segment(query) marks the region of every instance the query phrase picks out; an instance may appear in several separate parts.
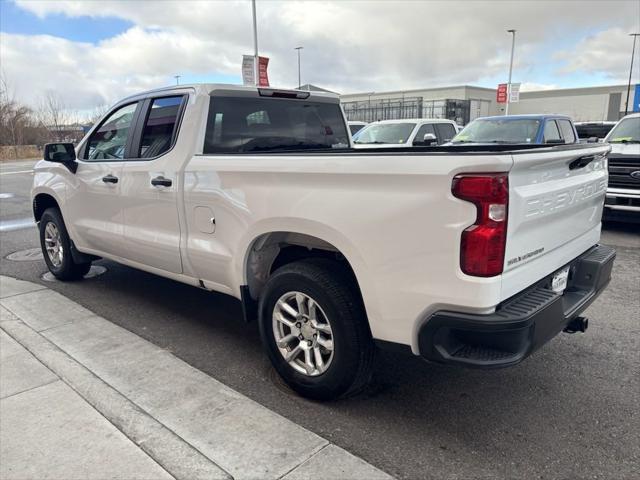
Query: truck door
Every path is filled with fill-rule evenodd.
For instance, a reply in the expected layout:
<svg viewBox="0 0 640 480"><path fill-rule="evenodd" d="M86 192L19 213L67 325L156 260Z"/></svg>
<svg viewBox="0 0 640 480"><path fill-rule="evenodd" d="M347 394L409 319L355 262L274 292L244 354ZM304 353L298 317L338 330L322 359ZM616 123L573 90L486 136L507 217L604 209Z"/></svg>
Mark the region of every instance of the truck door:
<svg viewBox="0 0 640 480"><path fill-rule="evenodd" d="M123 165L121 175L121 198L123 203L125 258L141 264L174 273L182 273L182 264L180 250L180 226L178 210L179 171L184 159L173 147L177 139L181 116L186 104L187 95L181 94L145 99L132 141L133 155Z"/></svg>
<svg viewBox="0 0 640 480"><path fill-rule="evenodd" d="M123 214L120 196L121 186L121 171L129 153L132 126L139 112L140 106L139 102L133 102L117 108L104 119L99 127L94 130L86 143L80 148L77 173L73 176L74 186L67 189L68 198L64 210L65 221L78 248L95 253L122 256L125 252L123 241Z"/></svg>

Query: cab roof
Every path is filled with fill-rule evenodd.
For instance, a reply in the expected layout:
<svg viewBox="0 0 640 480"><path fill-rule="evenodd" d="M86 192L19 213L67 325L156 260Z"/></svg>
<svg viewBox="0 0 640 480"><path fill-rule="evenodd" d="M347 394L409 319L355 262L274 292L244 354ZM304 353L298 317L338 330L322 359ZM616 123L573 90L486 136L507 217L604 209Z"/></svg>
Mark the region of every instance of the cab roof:
<svg viewBox="0 0 640 480"><path fill-rule="evenodd" d="M510 121L511 120L538 119L538 120L555 119L564 119L571 120L570 116L558 114L521 114L519 115L504 115L480 117L475 120L488 120L497 119Z"/></svg>
<svg viewBox="0 0 640 480"><path fill-rule="evenodd" d="M182 92L190 90L199 95L211 95L218 91L223 91L227 92L232 91L241 94L265 92L278 92L287 94L305 94L307 99L322 99L339 101L339 97L336 93L271 87L263 87L215 83L197 83L195 84L185 84L163 87L140 92L122 99L119 103L147 97L159 94L164 94L176 92Z"/></svg>
<svg viewBox="0 0 640 480"><path fill-rule="evenodd" d="M433 118L411 118L407 119L403 119L383 120L372 122L368 125L375 124L389 124L412 123L444 123L455 124L455 122L451 120L447 119Z"/></svg>

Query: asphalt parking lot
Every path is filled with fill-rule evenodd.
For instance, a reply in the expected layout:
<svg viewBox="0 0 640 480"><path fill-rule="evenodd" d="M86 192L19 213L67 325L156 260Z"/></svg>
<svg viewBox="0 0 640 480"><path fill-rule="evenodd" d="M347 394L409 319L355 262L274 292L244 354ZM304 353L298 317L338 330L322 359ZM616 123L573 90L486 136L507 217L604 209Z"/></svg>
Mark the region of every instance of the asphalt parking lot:
<svg viewBox="0 0 640 480"><path fill-rule="evenodd" d="M475 371L432 365L415 358L385 352L379 355L374 380L366 394L346 400L323 404L303 400L287 390L277 378L261 348L256 324L243 325L239 302L227 296L209 293L104 260L97 263L107 268L105 275L75 283L46 283L51 287L109 320L174 353L188 363L282 415L311 430L398 478L639 478L640 467L640 228L625 224L607 224L601 241L618 249L613 279L607 291L586 311L591 326L586 334L561 335L518 367L495 371ZM28 222L31 214L28 195L31 182L31 164L0 164L0 214L0 267L2 274L40 283L46 268L43 259L17 262L4 258L12 252L38 247L37 232Z"/></svg>

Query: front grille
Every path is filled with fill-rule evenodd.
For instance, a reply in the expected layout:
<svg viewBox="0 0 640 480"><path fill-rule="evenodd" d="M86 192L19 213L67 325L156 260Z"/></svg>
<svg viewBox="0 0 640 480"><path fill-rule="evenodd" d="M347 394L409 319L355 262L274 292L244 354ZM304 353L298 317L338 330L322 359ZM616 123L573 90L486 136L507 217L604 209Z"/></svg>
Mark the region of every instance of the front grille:
<svg viewBox="0 0 640 480"><path fill-rule="evenodd" d="M631 155L609 154L609 187L614 188L625 188L640 189L640 173L637 174L638 178L635 178L630 175L634 172L640 172L640 156Z"/></svg>

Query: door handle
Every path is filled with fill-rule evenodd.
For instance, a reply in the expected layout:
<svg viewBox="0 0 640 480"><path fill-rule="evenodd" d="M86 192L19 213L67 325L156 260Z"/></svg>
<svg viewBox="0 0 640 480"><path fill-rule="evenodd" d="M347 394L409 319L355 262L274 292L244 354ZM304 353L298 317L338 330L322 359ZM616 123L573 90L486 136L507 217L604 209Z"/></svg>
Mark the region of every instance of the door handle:
<svg viewBox="0 0 640 480"><path fill-rule="evenodd" d="M586 155L588 156L583 156L576 159L571 162L570 161L569 168L570 170L574 170L579 168L583 168L596 159L596 155Z"/></svg>
<svg viewBox="0 0 640 480"><path fill-rule="evenodd" d="M172 180L168 179L161 175L161 176L156 177L151 180L151 184L154 186L159 186L170 187L172 184Z"/></svg>
<svg viewBox="0 0 640 480"><path fill-rule="evenodd" d="M118 183L118 178L110 174L102 178L102 181L105 183L111 183L113 184Z"/></svg>

